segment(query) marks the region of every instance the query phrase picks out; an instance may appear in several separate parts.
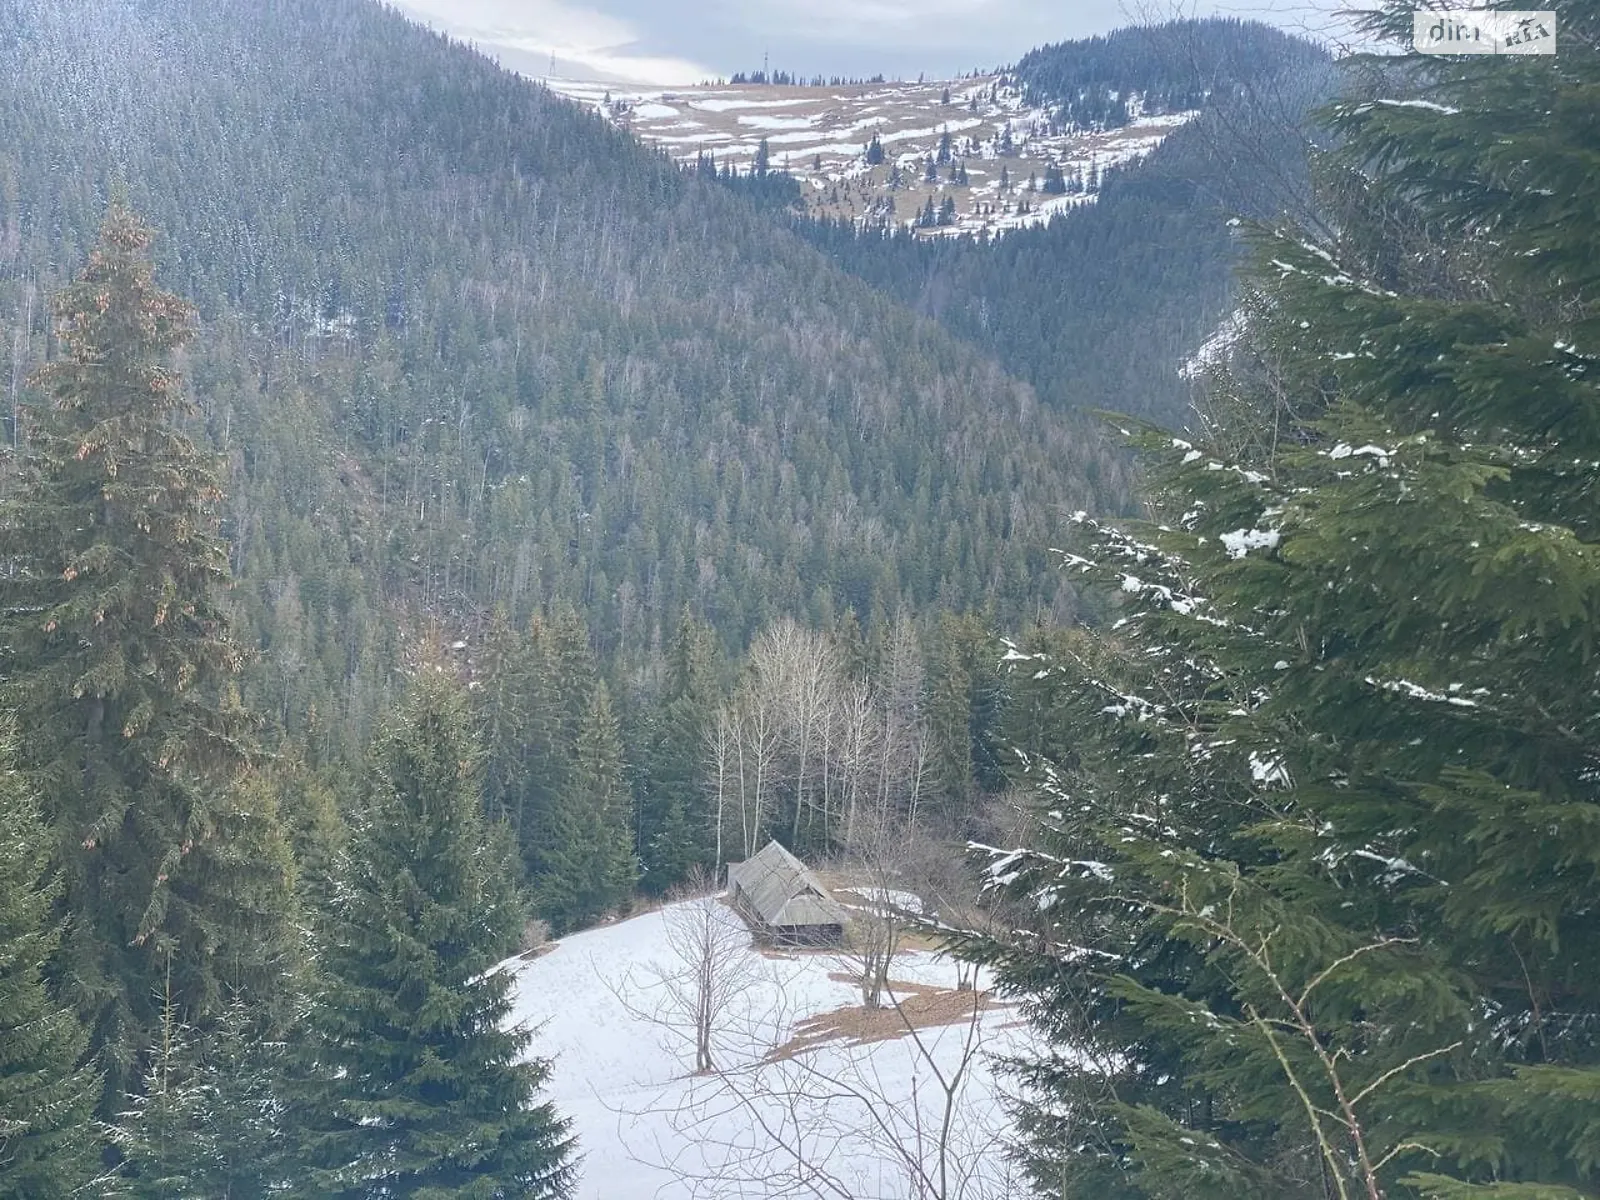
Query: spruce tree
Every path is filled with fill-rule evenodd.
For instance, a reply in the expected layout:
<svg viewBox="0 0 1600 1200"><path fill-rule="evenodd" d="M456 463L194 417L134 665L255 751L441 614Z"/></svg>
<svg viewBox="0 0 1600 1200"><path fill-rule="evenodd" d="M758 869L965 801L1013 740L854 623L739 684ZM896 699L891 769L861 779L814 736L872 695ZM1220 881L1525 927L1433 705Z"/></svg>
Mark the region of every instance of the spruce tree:
<svg viewBox="0 0 1600 1200"><path fill-rule="evenodd" d="M69 1008L52 998L43 973L57 951L61 929L51 907L60 887L50 869L47 833L24 780L8 765L0 765L0 1194L20 1200L50 1200L82 1193L99 1172L98 1138L92 1115L101 1090L94 1073L79 1065L87 1049L88 1035Z"/></svg>
<svg viewBox="0 0 1600 1200"><path fill-rule="evenodd" d="M535 617L528 628L513 687L521 708L522 736L520 762L513 777L520 797L519 842L530 881L536 883L549 868L551 854L559 843L553 831L560 800L570 786L579 719L596 679L596 670L589 650L587 630L571 609L561 608L551 615Z"/></svg>
<svg viewBox="0 0 1600 1200"><path fill-rule="evenodd" d="M706 734L717 702L714 641L711 630L684 612L668 653L666 680L662 697L649 732L647 768L639 780L638 849L643 871L643 888L659 896L683 880L695 865L710 866L715 855L713 820L702 784Z"/></svg>
<svg viewBox="0 0 1600 1200"><path fill-rule="evenodd" d="M538 680L530 661L528 638L512 627L503 611L495 611L481 651L481 680L474 694L485 755L484 784L486 814L510 827L520 846L522 823L527 814L524 799L528 755L533 749L534 734L530 726L530 689Z"/></svg>
<svg viewBox="0 0 1600 1200"><path fill-rule="evenodd" d="M1001 708L1001 682L995 666L995 639L976 616L942 614L932 638L926 666L924 706L929 734L928 792L936 807L934 813L936 827L955 831L973 816L971 803L975 790L996 791L1003 781L994 751L992 734Z"/></svg>
<svg viewBox="0 0 1600 1200"><path fill-rule="evenodd" d="M216 953L228 939L212 902L209 863L229 858L226 799L245 762L246 721L234 686L242 655L231 639L222 597L230 572L220 531L217 461L194 444L179 426L195 409L168 360L190 337L194 317L187 303L155 286L149 254L153 233L125 209L113 205L85 270L55 303L62 354L34 376L50 403L27 412L20 479L0 514L0 551L8 563L0 609L0 699L29 733L19 749L21 767L40 797L55 843L68 916L62 979L88 1022L106 1079L107 1116L135 1078L135 1060L149 1043L167 963L182 1007L196 1018L221 1001Z"/></svg>
<svg viewBox="0 0 1600 1200"><path fill-rule="evenodd" d="M155 1037L143 1057L143 1077L134 1081L111 1135L123 1159L120 1194L164 1200L225 1196L243 1199L281 1191L288 1143L284 1131L285 1041L297 1032L307 979L299 925L299 882L286 837L278 824L278 782L256 773L236 788L220 807L218 849L196 858L197 885L207 892L206 927L215 940L210 951L213 972L224 991L224 1002L199 1021L186 1021L170 978L163 978ZM309 857L316 863L338 853L337 840ZM312 880L310 897L328 897L326 880ZM306 819L326 821L331 814L317 814L307 803Z"/></svg>
<svg viewBox="0 0 1600 1200"><path fill-rule="evenodd" d="M209 1200L218 1196L241 1200L282 1194L291 1173L285 1102L287 1045L265 1034L254 1006L237 1002L228 1005L204 1031L183 1024L171 997L166 998L145 1078L117 1122L112 1137L123 1159L119 1179L107 1186L109 1194L149 1200Z"/></svg>
<svg viewBox="0 0 1600 1200"><path fill-rule="evenodd" d="M1600 928L1592 911L1600 857L1594 628L1600 619L1600 534L1595 525L1600 297L1594 98L1600 73L1592 5L1560 8L1578 48L1556 59L1419 60L1330 111L1341 145L1320 164L1329 239L1263 230L1240 351L1217 384L1227 410L1194 440L1148 430L1136 439L1158 463L1156 522L1124 529L1096 528L1070 569L1110 584L1123 610L1096 652L1018 656L1017 669L1057 679L1073 723L1071 753L1031 760L1042 801L1030 849L993 863L991 876L1035 912L1035 936L988 948L1006 985L1029 998L1039 1026L1071 1053L1038 1058L1023 1069L1047 1103L1024 1110L1035 1181L1057 1195L1575 1198L1600 1192L1595 1114L1600 1096ZM1390 30L1409 38L1411 10L1393 9Z"/></svg>
<svg viewBox="0 0 1600 1200"><path fill-rule="evenodd" d="M622 755L617 723L604 682L596 679L574 741L571 774L548 819L543 870L534 885L537 908L558 932L590 923L627 902L637 877L627 797L622 778Z"/></svg>
<svg viewBox="0 0 1600 1200"><path fill-rule="evenodd" d="M561 929L589 921L626 901L637 875L633 816L626 789L618 723L598 672L585 622L569 604L532 620L525 635L516 635L502 621L495 624L486 650L487 676L477 698L486 726L488 762L485 774L487 810L512 829L539 913Z"/></svg>
<svg viewBox="0 0 1600 1200"><path fill-rule="evenodd" d="M301 1193L312 1197L553 1197L567 1194L572 1172L565 1122L535 1097L547 1074L545 1063L525 1059L530 1032L505 1026L511 1010L512 975L494 964L515 946L525 912L517 896L509 845L482 819L477 750L461 691L438 674L420 677L372 754L370 796L353 835L347 879L323 935L320 964L326 980L311 1011L311 1074L301 1118L309 1126Z"/></svg>

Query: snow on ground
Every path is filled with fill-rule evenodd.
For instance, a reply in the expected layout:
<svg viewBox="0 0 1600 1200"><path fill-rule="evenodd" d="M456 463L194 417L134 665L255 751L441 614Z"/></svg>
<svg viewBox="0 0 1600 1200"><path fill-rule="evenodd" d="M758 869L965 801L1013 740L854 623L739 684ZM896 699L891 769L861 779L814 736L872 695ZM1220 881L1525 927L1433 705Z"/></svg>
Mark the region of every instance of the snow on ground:
<svg viewBox="0 0 1600 1200"><path fill-rule="evenodd" d="M735 99L726 98L698 99L691 102L690 106L712 112L738 112L749 109L764 108L791 107L809 102L805 97L774 100L757 100L740 97Z"/></svg>
<svg viewBox="0 0 1600 1200"><path fill-rule="evenodd" d="M798 117L742 114L737 117L738 123L757 129L779 131L784 130L811 129L813 125L812 118Z"/></svg>
<svg viewBox="0 0 1600 1200"><path fill-rule="evenodd" d="M987 235L1050 222L1056 215L1093 200L1104 171L1150 154L1171 131L1194 117L1194 113L1143 114L1137 96L1130 97L1130 109L1138 114L1127 127L1109 130L1064 129L1055 125L1048 109L1030 106L1011 80L993 74L953 80L820 87L710 84L677 89L641 87L611 90L587 82L544 79L553 91L587 105L687 164L708 150L719 165L748 170L764 133L773 164L799 177L812 215L911 228L931 198L937 210L947 197L955 202L956 224L918 231L922 237L955 233ZM1027 187L1030 175L1038 185L1050 166L1060 169L1072 186L1070 196L1051 196ZM923 167L948 136L950 156L933 183L925 179ZM876 167L865 162L866 146L875 134L893 161ZM971 184L962 187L951 177L957 163L965 164ZM1006 190L997 185L1002 164L1010 174Z"/></svg>
<svg viewBox="0 0 1600 1200"><path fill-rule="evenodd" d="M847 886L833 889L837 897L841 895L866 901L870 905L888 906L914 914L922 914L923 904L921 899L916 893L884 888ZM848 899L844 903L848 904L853 901Z"/></svg>
<svg viewBox="0 0 1600 1200"><path fill-rule="evenodd" d="M531 1052L553 1062L546 1094L571 1121L583 1158L579 1200L633 1200L810 1195L798 1182L797 1157L856 1197L893 1200L916 1195L915 1172L937 1170L941 1157L931 1132L941 1126L946 1082L969 1059L952 1092L953 1135L942 1156L946 1167L966 1175L972 1200L1005 1197L1014 1187L1000 1147L1008 1122L990 1055L1020 1049L1029 1035L1011 1007L994 1006L973 1015L969 993L956 993L958 964L923 950L897 955L890 974L910 1011L917 1001L964 1017L955 1023L922 1027L916 1035L857 1042L843 1031L903 1033L898 1015L860 1011L861 997L841 957L826 952L762 953L751 944L737 915L718 903L712 919L734 932L732 960L747 983L719 1020L713 1048L720 1073L693 1076L693 1032L677 1019L663 978L682 968L668 945L668 921L684 919L682 904L568 937L534 961L506 963L516 974L515 1018L537 1031Z"/></svg>

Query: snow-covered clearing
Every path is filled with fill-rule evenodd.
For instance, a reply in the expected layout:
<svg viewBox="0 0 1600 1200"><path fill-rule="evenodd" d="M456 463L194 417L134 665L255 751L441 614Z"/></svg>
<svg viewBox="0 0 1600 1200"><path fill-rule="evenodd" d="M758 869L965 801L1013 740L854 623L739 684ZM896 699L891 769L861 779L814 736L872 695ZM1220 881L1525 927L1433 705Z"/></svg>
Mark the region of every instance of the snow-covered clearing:
<svg viewBox="0 0 1600 1200"><path fill-rule="evenodd" d="M730 967L741 975L712 1036L717 1072L693 1076L694 1034L677 1016L662 977L683 969L668 943L669 922L687 906L679 905L569 937L533 961L507 963L517 974L515 1017L538 1031L531 1052L553 1061L547 1095L572 1122L584 1158L578 1196L586 1200L710 1197L768 1197L838 1194L803 1183L805 1173L829 1178L848 1195L896 1200L920 1194L916 1174L951 1171L945 1195L990 1200L1015 1190L1001 1147L1009 1123L990 1056L1020 1049L1031 1036L1014 1011L979 991L958 991L958 963L923 950L896 955L890 974L917 1030L910 1035L898 1014L865 1011L847 959L829 951L763 952L750 943L737 916L718 903L713 919L740 931ZM948 1104L952 1133L941 1149L937 1135Z"/></svg>

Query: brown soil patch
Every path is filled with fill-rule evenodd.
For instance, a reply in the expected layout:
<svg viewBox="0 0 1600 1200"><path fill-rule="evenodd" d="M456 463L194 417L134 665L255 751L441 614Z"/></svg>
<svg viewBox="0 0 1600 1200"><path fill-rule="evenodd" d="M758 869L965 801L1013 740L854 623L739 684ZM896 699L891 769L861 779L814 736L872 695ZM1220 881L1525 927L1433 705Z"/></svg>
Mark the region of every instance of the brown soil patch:
<svg viewBox="0 0 1600 1200"><path fill-rule="evenodd" d="M912 1030L969 1022L977 1009L979 1013L998 1006L991 993L949 989L895 980L890 984L897 1005L886 996L884 1006L875 1010L862 1005L844 1007L801 1021L789 1041L769 1052L767 1061L789 1059L828 1043L840 1040L859 1045L904 1037ZM853 984L857 981L850 975L834 971L829 976L836 981Z"/></svg>

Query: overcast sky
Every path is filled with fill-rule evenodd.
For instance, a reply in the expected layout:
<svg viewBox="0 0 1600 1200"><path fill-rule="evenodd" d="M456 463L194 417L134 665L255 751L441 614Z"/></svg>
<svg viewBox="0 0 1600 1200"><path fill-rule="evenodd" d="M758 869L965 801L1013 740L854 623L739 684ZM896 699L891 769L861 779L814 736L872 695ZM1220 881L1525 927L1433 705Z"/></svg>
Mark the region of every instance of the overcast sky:
<svg viewBox="0 0 1600 1200"><path fill-rule="evenodd" d="M1144 20L1222 12L1267 20L1293 30L1325 32L1337 0L1249 0L1180 4L1172 0L720 0L400 0L400 7L428 23L476 43L512 68L543 77L555 55L558 76L679 85L760 68L767 52L773 68L809 75L942 77L1009 64L1036 45L1099 33Z"/></svg>

